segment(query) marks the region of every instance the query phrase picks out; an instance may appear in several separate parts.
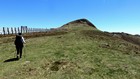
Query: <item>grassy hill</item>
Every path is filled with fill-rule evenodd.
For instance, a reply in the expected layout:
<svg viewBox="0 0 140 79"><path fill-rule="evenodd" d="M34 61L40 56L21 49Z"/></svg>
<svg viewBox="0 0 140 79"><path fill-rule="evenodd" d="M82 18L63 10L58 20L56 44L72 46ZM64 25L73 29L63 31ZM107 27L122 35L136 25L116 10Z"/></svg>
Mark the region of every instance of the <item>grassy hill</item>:
<svg viewBox="0 0 140 79"><path fill-rule="evenodd" d="M101 31L97 30L97 28L93 27L84 21L84 23L76 23L77 21L72 23L64 25L61 29L50 32L45 33L41 33L29 34L24 35L26 39L27 44L26 42L23 52L23 58L17 61L5 62L3 61L14 58L15 56L15 50L13 42L12 43L14 37L12 36L5 37L1 37L0 42L1 40L0 47L0 79L140 79L140 46L136 44L116 36L111 36L113 35L109 33L105 33Z"/></svg>

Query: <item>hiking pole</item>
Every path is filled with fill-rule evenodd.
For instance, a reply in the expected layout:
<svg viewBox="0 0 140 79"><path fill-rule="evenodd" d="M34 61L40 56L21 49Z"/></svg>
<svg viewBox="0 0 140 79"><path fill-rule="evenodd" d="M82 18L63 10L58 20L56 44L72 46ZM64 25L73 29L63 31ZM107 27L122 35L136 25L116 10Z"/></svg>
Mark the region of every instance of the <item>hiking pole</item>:
<svg viewBox="0 0 140 79"><path fill-rule="evenodd" d="M26 46L24 44L24 49L23 47L24 53L24 59L26 56Z"/></svg>
<svg viewBox="0 0 140 79"><path fill-rule="evenodd" d="M15 46L15 49L13 53L14 53L14 58L16 58L17 54L17 50Z"/></svg>
<svg viewBox="0 0 140 79"><path fill-rule="evenodd" d="M13 53L14 54L14 58L16 58L16 48Z"/></svg>

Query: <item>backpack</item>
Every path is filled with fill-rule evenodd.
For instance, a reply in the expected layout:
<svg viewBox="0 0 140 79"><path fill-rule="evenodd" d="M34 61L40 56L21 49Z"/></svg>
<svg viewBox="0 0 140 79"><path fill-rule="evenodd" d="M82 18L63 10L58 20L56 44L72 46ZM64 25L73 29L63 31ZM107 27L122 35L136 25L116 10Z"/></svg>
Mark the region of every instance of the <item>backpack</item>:
<svg viewBox="0 0 140 79"><path fill-rule="evenodd" d="M16 35L15 44L16 45L23 45L23 43L22 36L20 35Z"/></svg>

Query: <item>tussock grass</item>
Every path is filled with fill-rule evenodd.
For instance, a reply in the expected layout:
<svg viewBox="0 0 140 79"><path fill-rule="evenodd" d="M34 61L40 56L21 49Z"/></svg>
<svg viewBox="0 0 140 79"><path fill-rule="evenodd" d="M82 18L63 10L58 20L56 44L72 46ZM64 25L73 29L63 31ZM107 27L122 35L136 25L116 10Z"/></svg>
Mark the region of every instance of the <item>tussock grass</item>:
<svg viewBox="0 0 140 79"><path fill-rule="evenodd" d="M14 42L4 43L0 44L0 71L0 79L139 79L140 77L140 58L139 53L134 53L134 49L136 52L135 45L132 44L122 40L118 38L114 38L100 31L96 30L92 30L83 28L84 29L78 30L72 30L69 32L65 34L56 35L39 37L26 39L27 42L24 48L23 57L23 58L17 61L10 62L4 63L3 61L14 57L15 53L15 49L13 43ZM137 52L140 52L138 49Z"/></svg>

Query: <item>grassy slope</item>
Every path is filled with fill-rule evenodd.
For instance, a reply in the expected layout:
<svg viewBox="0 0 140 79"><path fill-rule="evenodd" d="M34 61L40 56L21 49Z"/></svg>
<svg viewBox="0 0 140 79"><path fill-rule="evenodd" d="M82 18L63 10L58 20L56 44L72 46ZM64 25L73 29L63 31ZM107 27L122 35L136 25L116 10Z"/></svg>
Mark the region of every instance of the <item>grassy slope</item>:
<svg viewBox="0 0 140 79"><path fill-rule="evenodd" d="M0 71L0 79L139 79L140 77L140 58L139 54L138 46L132 45L132 44L122 40L121 39L112 37L105 34L97 30L93 31L89 29L83 28L85 30L73 31L72 31L66 34L61 35L47 36L34 38L26 39L27 43L25 47L24 52L23 58L18 61L3 63L4 60L11 58L13 58L15 54L15 50L14 46L12 42L0 44Z"/></svg>

